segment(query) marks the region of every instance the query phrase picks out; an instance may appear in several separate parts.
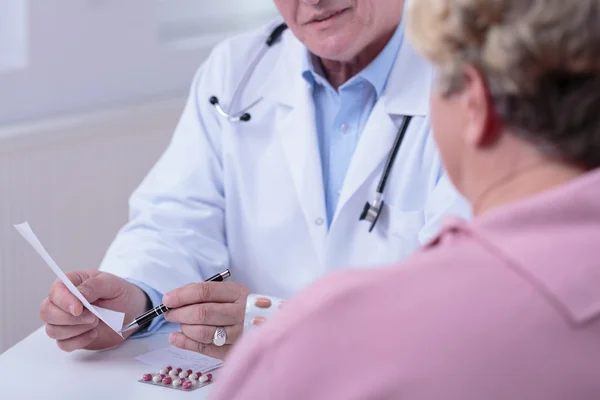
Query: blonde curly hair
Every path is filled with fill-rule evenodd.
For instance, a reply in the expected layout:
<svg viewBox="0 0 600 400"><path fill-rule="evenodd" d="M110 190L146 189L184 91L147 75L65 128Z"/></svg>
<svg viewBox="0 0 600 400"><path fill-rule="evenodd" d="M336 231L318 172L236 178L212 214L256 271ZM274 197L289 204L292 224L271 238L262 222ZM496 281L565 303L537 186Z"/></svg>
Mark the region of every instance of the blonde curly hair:
<svg viewBox="0 0 600 400"><path fill-rule="evenodd" d="M520 136L538 145L546 154L591 168L600 167L600 0L409 0L407 20L407 36L417 50L437 67L438 89L444 97L461 90L463 83L462 67L467 64L475 66L485 78L495 105L495 110L504 123Z"/></svg>

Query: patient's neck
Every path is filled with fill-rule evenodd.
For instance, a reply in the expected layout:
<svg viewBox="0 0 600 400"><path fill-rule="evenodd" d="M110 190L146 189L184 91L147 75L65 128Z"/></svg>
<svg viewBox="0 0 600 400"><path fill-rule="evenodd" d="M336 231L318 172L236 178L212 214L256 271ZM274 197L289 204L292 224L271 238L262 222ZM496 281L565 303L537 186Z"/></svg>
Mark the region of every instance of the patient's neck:
<svg viewBox="0 0 600 400"><path fill-rule="evenodd" d="M474 216L479 216L507 204L524 199L565 183L584 174L586 170L570 165L557 162L539 161L512 168L507 172L494 174L495 176L479 180L484 183L472 201L472 209Z"/></svg>

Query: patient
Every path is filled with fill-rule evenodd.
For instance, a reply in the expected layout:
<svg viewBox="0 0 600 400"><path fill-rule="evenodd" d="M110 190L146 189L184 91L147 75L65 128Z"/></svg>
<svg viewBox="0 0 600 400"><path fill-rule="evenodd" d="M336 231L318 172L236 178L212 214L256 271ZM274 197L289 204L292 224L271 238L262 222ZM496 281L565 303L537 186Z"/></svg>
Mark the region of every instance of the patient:
<svg viewBox="0 0 600 400"><path fill-rule="evenodd" d="M341 273L318 282L286 306L280 314L250 334L235 349L215 384L214 399L330 399L475 400L508 399L531 400L600 400L600 147L600 0L412 0L406 37L439 71L431 101L432 123L444 163L456 187L471 201L475 215L473 223L451 221L437 238L406 262L375 271Z"/></svg>

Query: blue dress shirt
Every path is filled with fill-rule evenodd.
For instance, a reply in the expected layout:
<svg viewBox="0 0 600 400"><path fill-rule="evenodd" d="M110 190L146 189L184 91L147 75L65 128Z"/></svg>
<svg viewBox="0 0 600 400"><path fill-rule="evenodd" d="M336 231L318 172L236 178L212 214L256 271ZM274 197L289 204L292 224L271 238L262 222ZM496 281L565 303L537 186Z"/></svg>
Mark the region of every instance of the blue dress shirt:
<svg viewBox="0 0 600 400"><path fill-rule="evenodd" d="M331 224L349 165L363 129L375 104L382 94L403 40L403 24L400 24L386 46L374 60L358 74L342 85L336 91L326 79L317 59L307 51L302 76L313 87L313 99L316 111L316 123L325 192L328 224ZM135 338L145 337L159 331L170 331L178 329L170 324L161 329L166 321L163 316L154 319L147 327L141 329L130 337ZM146 292L154 306L161 304L163 295L142 282L129 280Z"/></svg>
<svg viewBox="0 0 600 400"><path fill-rule="evenodd" d="M307 52L303 76L311 85L313 89L313 96L316 112L316 125L319 143L324 187L325 191L327 219L330 226L334 215L348 168L364 127L376 103L384 91L390 73L402 43L403 34L401 23L382 52L365 68L338 88L337 92L326 79L318 60Z"/></svg>

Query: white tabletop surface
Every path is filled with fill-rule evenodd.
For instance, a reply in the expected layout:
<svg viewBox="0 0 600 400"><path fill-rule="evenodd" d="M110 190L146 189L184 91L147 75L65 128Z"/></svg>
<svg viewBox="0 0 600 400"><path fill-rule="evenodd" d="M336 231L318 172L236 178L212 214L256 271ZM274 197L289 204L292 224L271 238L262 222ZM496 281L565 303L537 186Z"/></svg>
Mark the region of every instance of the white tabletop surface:
<svg viewBox="0 0 600 400"><path fill-rule="evenodd" d="M46 400L83 399L113 400L128 399L160 400L171 399L191 399L200 400L207 399L212 385L188 392L145 384L138 381L144 373L153 372L156 368L136 362L135 357L149 351L170 346L167 334L157 334L150 337L138 339L129 339L117 348L103 351L79 351L68 353L61 351L52 339L47 338L43 327L0 355L0 371L2 378L0 393L0 399L42 399Z"/></svg>

